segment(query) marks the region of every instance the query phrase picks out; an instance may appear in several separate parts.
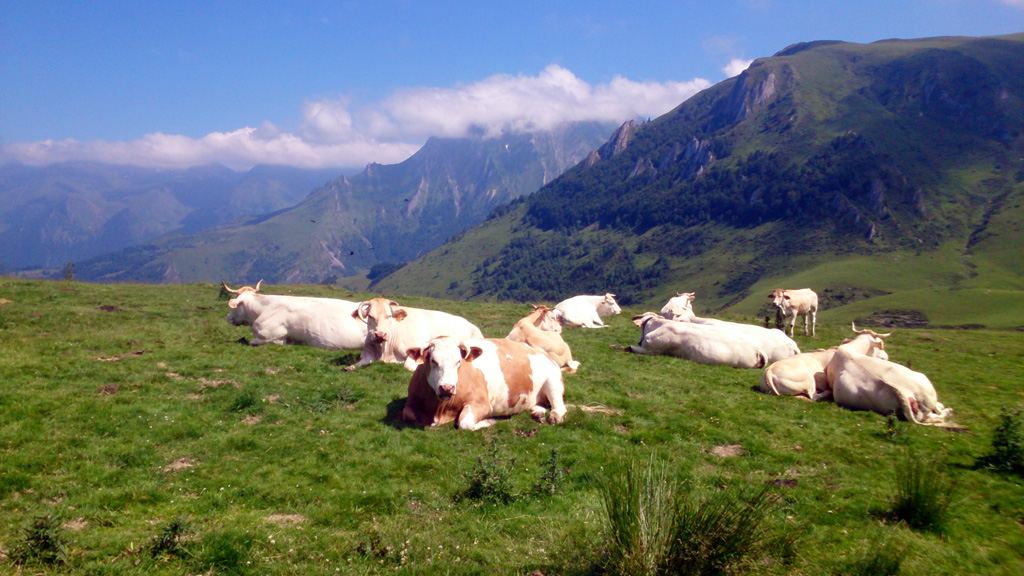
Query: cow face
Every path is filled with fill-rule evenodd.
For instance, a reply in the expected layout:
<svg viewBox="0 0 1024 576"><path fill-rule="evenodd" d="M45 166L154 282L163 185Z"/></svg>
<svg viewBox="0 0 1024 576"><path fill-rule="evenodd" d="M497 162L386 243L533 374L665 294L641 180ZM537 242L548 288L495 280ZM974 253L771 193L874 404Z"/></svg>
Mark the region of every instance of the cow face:
<svg viewBox="0 0 1024 576"><path fill-rule="evenodd" d="M463 362L471 362L481 355L482 349L478 347L468 347L464 344L454 339L446 337L432 339L424 348L410 348L407 352L407 356L418 364L428 366L428 372L427 381L439 399L445 401L456 395L458 391L459 369Z"/></svg>
<svg viewBox="0 0 1024 576"><path fill-rule="evenodd" d="M599 315L617 315L621 313L621 309L615 299L615 294L607 293L599 305L598 310Z"/></svg>
<svg viewBox="0 0 1024 576"><path fill-rule="evenodd" d="M242 289L235 298L232 298L228 303L230 310L226 318L227 322L235 326L246 326L251 324L251 319L249 316L249 302L255 295L255 291L248 287L248 291Z"/></svg>
<svg viewBox="0 0 1024 576"><path fill-rule="evenodd" d="M774 289L771 294L767 297L773 300L773 305L779 308L783 308L785 303L788 298L785 293L785 289Z"/></svg>
<svg viewBox="0 0 1024 576"><path fill-rule="evenodd" d="M388 340L389 335L393 333L394 322L399 322L406 318L407 314L404 309L398 308L397 302L381 298L375 298L361 303L351 315L367 324L367 338L374 344L382 344Z"/></svg>
<svg viewBox="0 0 1024 576"><path fill-rule="evenodd" d="M661 315L666 318L677 320L696 316L692 310L692 303L695 299L695 293L677 293L676 297L671 298L661 310Z"/></svg>

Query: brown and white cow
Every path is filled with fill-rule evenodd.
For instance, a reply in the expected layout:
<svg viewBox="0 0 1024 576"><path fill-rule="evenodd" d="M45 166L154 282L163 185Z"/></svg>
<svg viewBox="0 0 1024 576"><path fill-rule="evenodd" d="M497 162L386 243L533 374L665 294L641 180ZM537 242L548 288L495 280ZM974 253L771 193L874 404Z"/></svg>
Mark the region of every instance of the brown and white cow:
<svg viewBox="0 0 1024 576"><path fill-rule="evenodd" d="M826 368L838 348L834 347L829 349L803 353L775 362L768 366L762 374L759 391L768 394L803 397L815 401L828 400L832 398L832 391L827 381ZM884 349L884 339L890 334L878 334L870 330L857 330L854 324L853 329L858 335L854 338L843 343L856 352L877 358L888 359L888 355Z"/></svg>
<svg viewBox="0 0 1024 576"><path fill-rule="evenodd" d="M580 363L573 360L570 348L560 335L561 329L559 322L555 318L552 310L543 305L535 306L531 313L517 322L506 338L510 340L524 343L545 353L562 368L566 368L571 373L575 373ZM551 326L552 324L558 327L558 332L546 330L540 326Z"/></svg>
<svg viewBox="0 0 1024 576"><path fill-rule="evenodd" d="M743 332L725 327L692 323L666 319L655 313L648 312L633 318L634 322L641 327L641 338L638 345L627 347L627 351L639 354L673 356L708 365L726 365L738 368L763 368L767 363L767 357L764 351Z"/></svg>
<svg viewBox="0 0 1024 576"><path fill-rule="evenodd" d="M508 416L529 410L537 421L557 424L563 421L567 409L563 401L564 385L560 368L545 354L525 344L505 339L458 340L454 338L444 337L430 340L425 346L409 348L408 357L418 365L409 383L407 400L400 417L403 421L422 426L438 426L454 421L459 430L474 430L493 425L495 417Z"/></svg>
<svg viewBox="0 0 1024 576"><path fill-rule="evenodd" d="M795 336L795 326L798 316L804 316L805 335L809 334L814 337L816 330L816 315L818 308L818 296L813 290L806 288L796 290L774 289L768 297L773 299L773 303L782 313L784 320L791 317L789 336ZM807 328L810 320L810 329Z"/></svg>
<svg viewBox="0 0 1024 576"><path fill-rule="evenodd" d="M398 306L397 302L384 298L375 298L360 303L351 316L366 324L367 332L362 352L356 364L346 367L347 372L379 360L388 363L403 363L408 370L416 370L416 363L408 359L407 352L410 348L422 346L434 337L449 336L459 339L482 338L482 333L477 327L464 318L440 311Z"/></svg>
<svg viewBox="0 0 1024 576"><path fill-rule="evenodd" d="M909 421L921 424L934 425L942 424L952 411L937 401L936 391L927 376L894 362L861 354L854 349L852 342L838 347L833 357L826 367L826 377L836 404L852 410L871 411L884 415L895 414Z"/></svg>
<svg viewBox="0 0 1024 576"><path fill-rule="evenodd" d="M230 311L225 319L234 326L251 326L252 336L248 343L253 346L268 344L298 344L333 350L352 350L361 348L366 340L366 325L351 317L358 303L338 299L258 294L262 280L254 287L248 286L232 289L223 281L222 286L228 292L235 295L228 303Z"/></svg>

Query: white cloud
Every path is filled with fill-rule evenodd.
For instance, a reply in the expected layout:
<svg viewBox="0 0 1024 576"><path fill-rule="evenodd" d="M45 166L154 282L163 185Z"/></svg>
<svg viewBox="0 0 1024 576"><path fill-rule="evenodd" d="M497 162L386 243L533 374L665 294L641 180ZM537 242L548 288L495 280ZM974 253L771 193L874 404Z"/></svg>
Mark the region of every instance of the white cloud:
<svg viewBox="0 0 1024 576"><path fill-rule="evenodd" d="M722 69L728 78L731 78L738 75L748 68L753 61L754 60L734 58L725 66Z"/></svg>
<svg viewBox="0 0 1024 576"><path fill-rule="evenodd" d="M1018 8L1024 8L1024 0L1001 0L1001 2L1007 5Z"/></svg>
<svg viewBox="0 0 1024 576"><path fill-rule="evenodd" d="M235 167L246 167L261 163L314 167L359 168L370 162L389 164L407 159L429 136L460 137L472 134L498 135L502 132L547 129L568 121L599 121L622 122L628 119L662 115L711 83L700 78L685 82L640 82L617 76L607 83L592 86L561 66L551 65L535 76L495 75L473 83L446 88L422 87L400 89L380 102L355 107L349 98L311 100L303 103L301 123L295 133L283 132L268 121L258 128L245 127L229 132L214 132L200 138L154 133L133 141L118 142L65 140L7 144L0 149L0 159L39 164L76 160L169 167L180 167L218 162Z"/></svg>

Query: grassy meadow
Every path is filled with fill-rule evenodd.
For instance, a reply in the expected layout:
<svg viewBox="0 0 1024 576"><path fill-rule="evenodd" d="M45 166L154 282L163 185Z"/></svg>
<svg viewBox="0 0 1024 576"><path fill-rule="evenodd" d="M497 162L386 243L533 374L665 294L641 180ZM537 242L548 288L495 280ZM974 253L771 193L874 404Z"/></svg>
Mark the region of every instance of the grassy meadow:
<svg viewBox="0 0 1024 576"><path fill-rule="evenodd" d="M0 574L347 574L603 574L612 572L604 497L631 466L652 464L698 502L729 489L770 491L766 520L773 533L791 535L791 551L733 566L730 571L754 574L875 574L880 560L895 561L902 574L1024 574L1024 478L977 465L989 452L1003 410L1024 408L1024 331L897 329L886 343L892 359L929 375L943 403L954 408L952 428L927 427L753 391L761 373L658 357L634 356L614 348L637 342L629 308L600 330L567 329L564 334L581 369L565 376L568 413L563 426L538 425L524 413L479 432L404 427L396 422L410 376L401 366L378 364L346 374L357 353L292 346L248 347L238 342L251 331L225 323L227 304L216 285L103 285L0 279ZM955 498L942 530L915 529L893 517L898 471L916 461L950 481ZM491 337L503 337L529 309L526 304L447 301L396 297L400 303L459 312ZM848 323L819 322L817 337L796 336L803 350L834 345L850 334ZM360 299L368 295L325 286L267 286L264 292Z"/></svg>

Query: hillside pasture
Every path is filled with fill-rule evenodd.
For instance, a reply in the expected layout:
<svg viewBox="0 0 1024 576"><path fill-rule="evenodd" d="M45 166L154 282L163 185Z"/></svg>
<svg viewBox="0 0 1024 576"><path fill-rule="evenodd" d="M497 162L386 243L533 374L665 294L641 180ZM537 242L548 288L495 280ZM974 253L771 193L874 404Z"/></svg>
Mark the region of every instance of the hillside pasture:
<svg viewBox="0 0 1024 576"><path fill-rule="evenodd" d="M540 425L522 414L479 432L407 427L396 422L411 374L400 366L377 364L346 374L357 353L290 346L249 347L238 342L251 331L226 323L227 304L216 285L100 285L0 278L0 519L0 572L19 574L604 574L607 540L601 489L632 463L657 462L692 495L713 495L728 487L772 490L771 526L796 535L792 557L740 568L750 574L847 574L880 550L900 550L901 574L1019 574L1024 572L1024 490L1021 479L975 466L988 452L1003 409L1024 407L1024 332L897 328L886 344L892 359L930 376L942 403L953 408L954 428L926 427L755 391L760 371L699 365L674 358L638 356L614 348L636 343L640 332L629 320L639 307L605 319L606 329L566 329L563 335L581 365L578 374L565 374L568 415L561 426ZM890 515L898 465L908 454L950 475L958 490L950 521L942 534L913 530ZM487 337L503 337L530 308L526 304L459 302L389 295L400 303L458 313L478 325ZM32 523L46 518L64 546L66 563L51 566L22 558ZM816 338L795 337L803 349L835 345L851 333L846 319L823 317ZM265 286L262 291L360 300L370 295L324 286ZM508 499L476 498L469 487L482 474L503 480Z"/></svg>

